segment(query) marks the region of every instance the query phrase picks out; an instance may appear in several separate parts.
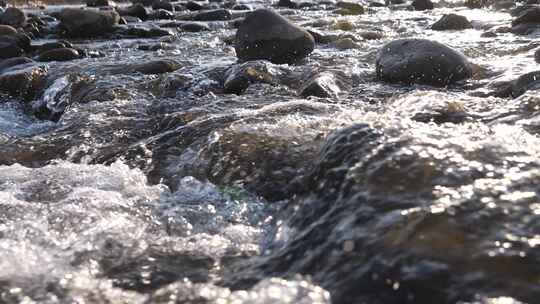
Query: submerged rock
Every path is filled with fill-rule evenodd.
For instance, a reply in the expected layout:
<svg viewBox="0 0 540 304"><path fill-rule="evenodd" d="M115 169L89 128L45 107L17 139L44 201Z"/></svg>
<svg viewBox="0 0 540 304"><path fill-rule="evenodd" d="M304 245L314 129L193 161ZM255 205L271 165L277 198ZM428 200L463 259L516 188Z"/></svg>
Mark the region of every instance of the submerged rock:
<svg viewBox="0 0 540 304"><path fill-rule="evenodd" d="M118 24L120 17L116 11L99 11L75 9L71 8L67 8L62 10L58 16L61 22L60 26L65 30L65 35L74 38L84 38L100 36L113 32L114 28Z"/></svg>
<svg viewBox="0 0 540 304"><path fill-rule="evenodd" d="M236 42L235 47L238 58L242 61L265 59L277 64L288 63L293 63L304 58L314 50L315 43L314 39L305 29L293 24L288 20L272 10L260 9L249 14L241 25L236 34Z"/></svg>
<svg viewBox="0 0 540 304"><path fill-rule="evenodd" d="M76 50L72 48L58 48L50 50L49 50L42 53L35 59L38 61L44 62L53 61L68 61L81 58L81 54Z"/></svg>
<svg viewBox="0 0 540 304"><path fill-rule="evenodd" d="M435 23L431 27L432 30L442 31L447 30L460 30L472 28L472 24L468 21L466 17L460 15L454 14L445 15Z"/></svg>
<svg viewBox="0 0 540 304"><path fill-rule="evenodd" d="M381 80L392 82L400 82L410 84L418 83L439 86L445 86L460 80L466 79L472 76L472 68L467 58L462 54L438 42L422 39L399 39L386 44L379 52L376 62L376 67L377 77Z"/></svg>

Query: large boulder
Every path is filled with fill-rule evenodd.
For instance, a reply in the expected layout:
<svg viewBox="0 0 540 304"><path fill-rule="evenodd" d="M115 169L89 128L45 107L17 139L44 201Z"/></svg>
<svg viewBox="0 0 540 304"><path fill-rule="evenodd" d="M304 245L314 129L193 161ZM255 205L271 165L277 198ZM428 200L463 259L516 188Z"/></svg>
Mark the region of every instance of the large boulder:
<svg viewBox="0 0 540 304"><path fill-rule="evenodd" d="M394 83L402 83L411 84L415 83L432 85L437 86L445 86L452 83L472 76L472 67L467 58L462 54L440 43L424 39L399 39L386 44L380 51L376 60L376 70L378 79Z"/></svg>
<svg viewBox="0 0 540 304"><path fill-rule="evenodd" d="M468 29L473 27L469 20L464 16L459 15L455 14L446 14L440 19L432 25L431 29L439 31L450 30L461 30Z"/></svg>
<svg viewBox="0 0 540 304"><path fill-rule="evenodd" d="M236 42L235 47L238 58L243 61L262 59L270 61L277 64L288 63L293 63L304 58L314 50L315 42L311 34L304 29L294 24L274 11L267 9L259 9L249 14L239 28L236 34Z"/></svg>
<svg viewBox="0 0 540 304"><path fill-rule="evenodd" d="M25 25L26 21L26 15L20 9L13 7L8 7L2 15L0 15L0 24L8 25L12 26L16 28L22 27Z"/></svg>
<svg viewBox="0 0 540 304"><path fill-rule="evenodd" d="M65 30L65 34L67 37L78 38L85 38L105 35L106 34L112 32L118 23L120 18L118 13L115 11L103 11L85 10L70 8L66 8L61 11L58 17L61 21L61 27Z"/></svg>

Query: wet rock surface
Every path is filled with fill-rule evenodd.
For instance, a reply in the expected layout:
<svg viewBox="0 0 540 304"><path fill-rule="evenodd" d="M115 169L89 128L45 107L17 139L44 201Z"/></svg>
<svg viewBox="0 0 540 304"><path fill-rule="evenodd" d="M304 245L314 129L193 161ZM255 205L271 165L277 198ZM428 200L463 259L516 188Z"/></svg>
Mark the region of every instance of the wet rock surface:
<svg viewBox="0 0 540 304"><path fill-rule="evenodd" d="M472 76L472 67L465 56L447 46L441 44L433 41L417 39L402 39L391 42L382 47L377 59L377 77L382 80L392 82L415 83L443 86L468 78Z"/></svg>
<svg viewBox="0 0 540 304"><path fill-rule="evenodd" d="M10 25L0 24L0 303L372 303L467 304L536 303L540 293L538 286L540 236L538 194L540 132L537 4L530 1L250 1L141 2L91 1L69 6L24 7L10 10ZM447 23L444 31L431 30L433 24L451 14L462 16L473 27L463 31Z"/></svg>
<svg viewBox="0 0 540 304"><path fill-rule="evenodd" d="M308 32L292 23L274 11L265 9L255 11L247 16L240 26L237 32L235 48L239 59L243 61L261 59L265 59L275 63L292 63L304 58L312 52L314 48L314 39Z"/></svg>

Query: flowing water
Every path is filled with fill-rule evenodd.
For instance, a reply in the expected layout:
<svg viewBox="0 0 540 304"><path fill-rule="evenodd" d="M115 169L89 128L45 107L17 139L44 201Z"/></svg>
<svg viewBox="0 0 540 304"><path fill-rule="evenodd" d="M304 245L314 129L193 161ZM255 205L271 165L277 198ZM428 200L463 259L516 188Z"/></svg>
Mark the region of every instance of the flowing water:
<svg viewBox="0 0 540 304"><path fill-rule="evenodd" d="M47 90L30 103L2 95L0 102L0 303L487 303L537 303L540 293L540 98L534 89L514 99L489 96L498 84L537 69L533 54L540 43L537 34L522 36L502 32L495 37L481 37L482 32L511 24L510 13L491 9L468 9L448 1L433 11L417 12L395 7L370 8L361 16L338 16L320 5L300 10L280 9L281 13L306 28L355 39L347 48L340 44L319 45L307 59L295 65L258 64L256 70L265 80L253 84L241 95L220 93L227 69L237 63L230 37L237 31L226 22L209 22L212 31L195 33L175 31L172 37L150 39L72 40L77 47L104 53L103 57L48 63ZM402 37L420 37L440 41L466 54L483 71L464 83L444 88L385 84L375 79L375 56L383 44ZM306 79L325 70L338 76L341 92L337 98L299 98L298 89ZM443 15L452 12L467 16L475 28L461 31L438 32L427 29ZM160 59L172 59L181 67L174 72L156 75L133 73L122 67ZM45 107L53 114L53 120L36 119L31 108ZM72 98L81 81L89 88L83 98ZM156 52L139 50L139 45L164 43ZM364 40L367 31L381 33L382 39ZM268 6L266 1L251 1L253 8ZM352 30L341 30L344 20L353 24Z"/></svg>

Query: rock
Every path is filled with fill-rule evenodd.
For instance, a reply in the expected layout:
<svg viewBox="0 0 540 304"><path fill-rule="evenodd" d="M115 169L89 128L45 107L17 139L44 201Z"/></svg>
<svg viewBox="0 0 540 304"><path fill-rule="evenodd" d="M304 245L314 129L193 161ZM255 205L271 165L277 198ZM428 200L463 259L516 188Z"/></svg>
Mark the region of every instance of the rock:
<svg viewBox="0 0 540 304"><path fill-rule="evenodd" d="M431 29L439 31L450 30L460 30L472 28L472 24L468 21L466 17L460 15L454 14L445 14L442 18L432 25Z"/></svg>
<svg viewBox="0 0 540 304"><path fill-rule="evenodd" d="M515 98L523 94L527 91L536 89L536 90L540 89L540 71L535 71L533 72L527 73L521 76L517 79L511 83L511 96Z"/></svg>
<svg viewBox="0 0 540 304"><path fill-rule="evenodd" d="M523 25L528 26L532 24L537 27L540 23L540 7L533 7L528 9L527 9L519 14L517 18L512 21L512 27L523 26Z"/></svg>
<svg viewBox="0 0 540 304"><path fill-rule="evenodd" d="M432 1L430 0L414 0L411 4L414 9L418 11L425 10L430 10L434 8L434 5Z"/></svg>
<svg viewBox="0 0 540 304"><path fill-rule="evenodd" d="M175 71L180 67L178 63L172 60L155 60L157 61L152 61L144 63L128 65L123 67L120 67L114 70L113 73L117 74L138 73L147 75L152 74L161 74Z"/></svg>
<svg viewBox="0 0 540 304"><path fill-rule="evenodd" d="M338 39L332 43L332 46L336 48L341 50L354 49L358 49L362 46L356 42L356 41L349 37L343 37Z"/></svg>
<svg viewBox="0 0 540 304"><path fill-rule="evenodd" d="M28 100L30 100L37 96L43 88L47 76L47 72L45 68L37 65L32 62L27 62L27 59L16 59L19 63L0 70L0 91L5 92L16 97L22 97ZM4 64L1 62L0 66Z"/></svg>
<svg viewBox="0 0 540 304"><path fill-rule="evenodd" d="M345 15L359 15L364 13L364 9L362 5L359 4L354 2L349 2L341 1L336 4L337 8L341 8L337 11L338 14Z"/></svg>
<svg viewBox="0 0 540 304"><path fill-rule="evenodd" d="M117 9L118 13L122 16L129 16L136 17L142 20L143 21L147 20L149 15L148 11L142 4L138 3L124 9Z"/></svg>
<svg viewBox="0 0 540 304"><path fill-rule="evenodd" d="M107 0L86 0L86 6L91 7L114 7L116 4L114 2Z"/></svg>
<svg viewBox="0 0 540 304"><path fill-rule="evenodd" d="M47 51L62 48L73 48L73 47L69 42L63 41L58 41L56 42L51 42L40 45L35 47L39 52L39 53L43 53Z"/></svg>
<svg viewBox="0 0 540 304"><path fill-rule="evenodd" d="M17 34L17 30L11 26L7 25L0 25L0 36L4 35L8 35L8 36Z"/></svg>
<svg viewBox="0 0 540 304"><path fill-rule="evenodd" d="M337 35L335 35L323 33L315 30L307 30L312 36L317 44L327 44L337 40L340 37Z"/></svg>
<svg viewBox="0 0 540 304"><path fill-rule="evenodd" d="M168 11L173 12L175 11L174 7L169 1L165 0L156 0L152 5L152 9L156 10L159 9L163 9Z"/></svg>
<svg viewBox="0 0 540 304"><path fill-rule="evenodd" d="M26 21L26 15L19 9L12 7L8 7L2 15L0 15L0 24L8 25L12 26L16 28L22 27L25 25Z"/></svg>
<svg viewBox="0 0 540 304"><path fill-rule="evenodd" d="M59 18L61 22L60 26L65 30L65 34L67 37L78 38L84 38L100 36L113 32L115 27L118 23L120 18L116 11L96 11L67 8L60 11Z"/></svg>
<svg viewBox="0 0 540 304"><path fill-rule="evenodd" d="M36 60L41 62L56 61L68 61L81 58L81 56L78 51L72 48L57 48L59 49L54 49L46 51L40 54L36 59Z"/></svg>
<svg viewBox="0 0 540 304"><path fill-rule="evenodd" d="M5 59L15 57L19 57L23 55L24 54L24 50L18 45L17 39L12 36L2 35L4 36L0 36L0 59Z"/></svg>
<svg viewBox="0 0 540 304"><path fill-rule="evenodd" d="M300 89L300 95L305 98L311 96L323 98L333 98L337 97L341 90L337 83L335 76L329 72L324 72L314 76L308 80L306 84Z"/></svg>
<svg viewBox="0 0 540 304"><path fill-rule="evenodd" d="M278 7L284 7L292 9L298 8L298 4L294 2L291 0L279 0L277 4L275 5Z"/></svg>
<svg viewBox="0 0 540 304"><path fill-rule="evenodd" d="M223 92L227 94L235 94L239 95L245 92L246 89L253 83L275 83L275 76L269 63L261 60L256 61L251 61L238 65L233 65L226 73L226 78L224 85Z"/></svg>
<svg viewBox="0 0 540 304"><path fill-rule="evenodd" d="M368 40L376 40L381 39L385 36L384 35L382 32L372 31L364 31L359 34L363 39Z"/></svg>
<svg viewBox="0 0 540 304"><path fill-rule="evenodd" d="M204 9L204 6L194 1L190 1L185 4L186 9L192 11L196 11Z"/></svg>
<svg viewBox="0 0 540 304"><path fill-rule="evenodd" d="M232 10L245 11L249 11L253 10L251 6L246 4L237 4L231 7Z"/></svg>
<svg viewBox="0 0 540 304"><path fill-rule="evenodd" d="M352 31L355 27L355 26L351 21L347 20L339 20L331 27L334 29L345 31Z"/></svg>
<svg viewBox="0 0 540 304"><path fill-rule="evenodd" d="M178 26L181 30L188 32L194 32L209 31L211 30L209 26L203 23L197 22L186 22L188 23L183 23Z"/></svg>
<svg viewBox="0 0 540 304"><path fill-rule="evenodd" d="M4 0L0 0L0 8L6 8L7 6L7 2Z"/></svg>
<svg viewBox="0 0 540 304"><path fill-rule="evenodd" d="M534 54L535 61L538 63L540 63L540 49L537 49Z"/></svg>
<svg viewBox="0 0 540 304"><path fill-rule="evenodd" d="M140 4L146 7L151 6L155 0L132 0L131 2L134 4Z"/></svg>
<svg viewBox="0 0 540 304"><path fill-rule="evenodd" d="M274 63L292 63L304 58L310 54L314 49L315 43L314 38L304 29L292 23L288 20L275 12L267 9L258 9L247 16L236 33L236 42L235 47L238 58L242 61L261 59L268 60Z"/></svg>
<svg viewBox="0 0 540 304"><path fill-rule="evenodd" d="M154 11L147 17L151 20L170 20L175 18L175 15L171 12L167 10L161 9L159 9Z"/></svg>
<svg viewBox="0 0 540 304"><path fill-rule="evenodd" d="M194 16L193 15L193 20L200 21L221 21L232 20L232 15L230 11L229 10L221 9L216 9L218 10L213 10L205 11L198 13Z"/></svg>
<svg viewBox="0 0 540 304"><path fill-rule="evenodd" d="M5 70L12 67L19 65L27 64L29 63L33 63L34 61L29 58L25 57L14 57L16 58L11 58L3 60L0 61L0 73Z"/></svg>
<svg viewBox="0 0 540 304"><path fill-rule="evenodd" d="M380 51L376 60L376 71L378 79L394 83L399 82L409 84L417 83L438 86L444 86L472 76L472 67L465 56L458 52L440 43L424 39L399 39L386 44Z"/></svg>

